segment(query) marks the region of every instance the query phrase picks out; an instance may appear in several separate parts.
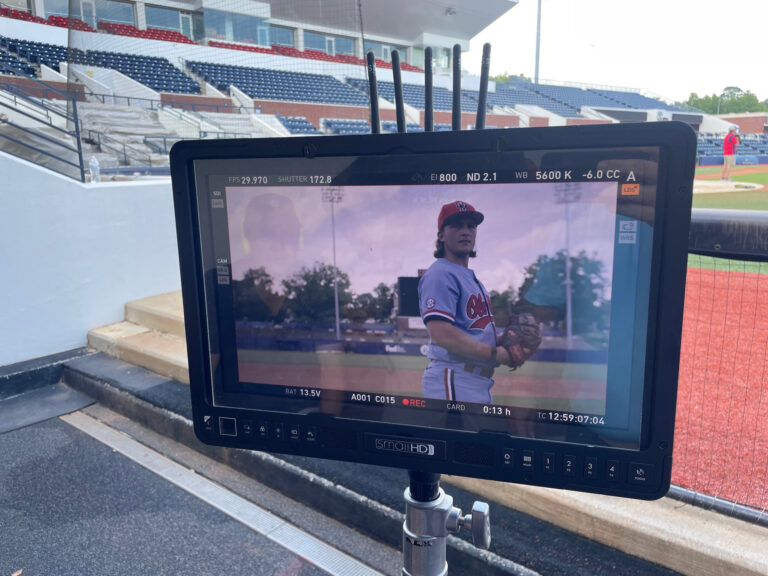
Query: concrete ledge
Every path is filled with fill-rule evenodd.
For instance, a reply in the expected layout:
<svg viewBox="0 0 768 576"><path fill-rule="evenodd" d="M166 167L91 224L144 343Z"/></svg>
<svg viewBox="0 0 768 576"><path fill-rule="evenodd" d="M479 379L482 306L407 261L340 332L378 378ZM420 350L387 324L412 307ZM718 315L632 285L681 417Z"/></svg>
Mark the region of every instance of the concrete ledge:
<svg viewBox="0 0 768 576"><path fill-rule="evenodd" d="M737 574L741 576L765 576L768 572L768 529L669 498L650 502L449 476L444 476L444 481L480 495L489 500L520 511L630 554L646 559L691 576L721 576L725 574Z"/></svg>
<svg viewBox="0 0 768 576"><path fill-rule="evenodd" d="M88 334L88 345L117 359L146 368L158 374L189 384L188 362L185 339L173 335L160 332L129 322L121 322L91 330Z"/></svg>
<svg viewBox="0 0 768 576"><path fill-rule="evenodd" d="M183 310L182 295L180 291L167 293L128 302L125 306L125 320L153 330L170 334L180 338L185 338L185 328Z"/></svg>

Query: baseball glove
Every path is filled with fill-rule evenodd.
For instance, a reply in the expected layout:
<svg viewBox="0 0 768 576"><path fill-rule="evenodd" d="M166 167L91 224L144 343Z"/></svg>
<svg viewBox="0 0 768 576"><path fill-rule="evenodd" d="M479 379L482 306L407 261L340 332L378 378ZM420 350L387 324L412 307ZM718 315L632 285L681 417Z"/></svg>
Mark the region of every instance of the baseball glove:
<svg viewBox="0 0 768 576"><path fill-rule="evenodd" d="M531 357L541 344L541 339L539 322L531 312L512 310L510 314L509 322L500 339L499 343L508 353L510 359L508 365L514 370L520 367L525 361Z"/></svg>

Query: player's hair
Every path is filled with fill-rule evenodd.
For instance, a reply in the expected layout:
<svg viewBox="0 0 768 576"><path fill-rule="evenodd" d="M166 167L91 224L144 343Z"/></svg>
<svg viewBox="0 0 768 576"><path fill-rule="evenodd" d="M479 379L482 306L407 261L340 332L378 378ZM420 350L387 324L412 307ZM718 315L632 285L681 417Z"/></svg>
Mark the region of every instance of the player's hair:
<svg viewBox="0 0 768 576"><path fill-rule="evenodd" d="M439 238L436 241L436 249L433 254L435 258L443 258L445 255L445 249L444 242L440 241ZM473 258L477 256L477 252L474 250L470 252L469 257Z"/></svg>

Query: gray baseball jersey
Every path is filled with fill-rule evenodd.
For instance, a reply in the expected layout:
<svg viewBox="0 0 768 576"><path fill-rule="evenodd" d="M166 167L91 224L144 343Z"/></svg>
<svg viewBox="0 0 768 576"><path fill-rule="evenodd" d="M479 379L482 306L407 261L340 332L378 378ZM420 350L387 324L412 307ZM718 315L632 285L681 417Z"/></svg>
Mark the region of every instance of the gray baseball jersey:
<svg viewBox="0 0 768 576"><path fill-rule="evenodd" d="M421 316L425 323L432 321L447 321L476 340L496 346L496 330L489 295L472 270L442 258L434 262L419 281L419 299ZM461 357L430 341L427 350L427 356L431 361L421 381L424 397L461 401L488 403L493 401L489 390L493 385L492 375L495 364L490 361L481 362Z"/></svg>

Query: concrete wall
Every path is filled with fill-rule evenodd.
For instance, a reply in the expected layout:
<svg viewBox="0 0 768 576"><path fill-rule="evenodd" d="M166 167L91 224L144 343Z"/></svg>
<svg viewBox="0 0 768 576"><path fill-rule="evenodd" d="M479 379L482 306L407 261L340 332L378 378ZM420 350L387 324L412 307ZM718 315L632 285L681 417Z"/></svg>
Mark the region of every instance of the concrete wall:
<svg viewBox="0 0 768 576"><path fill-rule="evenodd" d="M4 175L0 199L0 341L0 366L85 346L88 329L122 320L125 301L180 289L180 284L170 179L122 183L83 184L42 169L32 164L0 152L0 174Z"/></svg>

